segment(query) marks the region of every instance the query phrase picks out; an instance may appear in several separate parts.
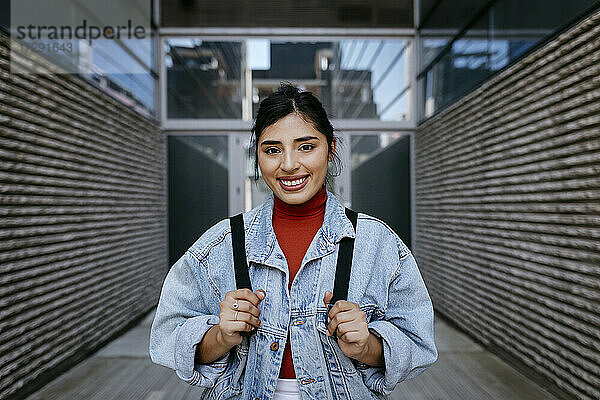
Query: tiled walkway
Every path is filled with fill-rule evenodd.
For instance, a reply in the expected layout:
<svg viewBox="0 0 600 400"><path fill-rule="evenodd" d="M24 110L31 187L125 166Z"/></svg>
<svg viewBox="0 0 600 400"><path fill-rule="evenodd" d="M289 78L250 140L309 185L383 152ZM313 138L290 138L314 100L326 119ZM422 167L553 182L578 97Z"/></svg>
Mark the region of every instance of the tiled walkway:
<svg viewBox="0 0 600 400"><path fill-rule="evenodd" d="M198 399L198 389L183 383L172 371L152 363L148 355L149 331L153 316L151 312L140 324L87 359L31 396L27 400L51 399L88 400L139 400ZM400 383L391 397L394 400L478 400L502 399L519 400L556 400L552 396L459 332L441 320L437 320L435 325L439 359L434 365L416 378Z"/></svg>

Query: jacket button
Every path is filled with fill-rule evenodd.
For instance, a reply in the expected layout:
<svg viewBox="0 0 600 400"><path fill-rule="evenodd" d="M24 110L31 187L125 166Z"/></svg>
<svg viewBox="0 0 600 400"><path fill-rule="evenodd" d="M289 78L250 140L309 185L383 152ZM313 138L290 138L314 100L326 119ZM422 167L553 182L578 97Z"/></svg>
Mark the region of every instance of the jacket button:
<svg viewBox="0 0 600 400"><path fill-rule="evenodd" d="M272 343L270 347L272 351L274 351L278 350L279 346L279 343L276 341Z"/></svg>

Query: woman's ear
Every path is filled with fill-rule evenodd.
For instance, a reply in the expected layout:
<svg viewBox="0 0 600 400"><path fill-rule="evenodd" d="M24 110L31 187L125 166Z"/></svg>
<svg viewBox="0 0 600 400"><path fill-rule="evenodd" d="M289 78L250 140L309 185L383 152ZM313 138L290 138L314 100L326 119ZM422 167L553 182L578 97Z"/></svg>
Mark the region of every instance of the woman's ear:
<svg viewBox="0 0 600 400"><path fill-rule="evenodd" d="M331 145L331 151L328 157L328 161L330 162L333 161L335 155L336 147L336 143L337 143L335 138L333 138Z"/></svg>

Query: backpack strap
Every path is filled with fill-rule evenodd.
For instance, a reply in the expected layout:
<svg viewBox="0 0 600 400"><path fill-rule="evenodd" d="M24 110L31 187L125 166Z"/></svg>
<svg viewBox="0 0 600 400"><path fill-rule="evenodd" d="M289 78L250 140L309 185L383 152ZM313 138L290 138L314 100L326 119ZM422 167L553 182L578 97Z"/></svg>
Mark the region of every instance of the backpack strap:
<svg viewBox="0 0 600 400"><path fill-rule="evenodd" d="M252 289L248 269L245 247L245 236L242 212L230 218L235 275L237 289L244 288ZM346 300L348 292L355 239L348 237L341 238L336 268L333 296L331 301L328 306L326 318L330 310L338 299ZM350 219L356 233L357 220L358 213L348 208L345 209L346 216ZM245 336L256 331L256 330L249 332L240 333Z"/></svg>
<svg viewBox="0 0 600 400"><path fill-rule="evenodd" d="M248 269L245 246L245 238L243 218L242 212L230 218L230 222L232 235L232 242L234 262L236 285L237 289L246 288L252 290Z"/></svg>
<svg viewBox="0 0 600 400"><path fill-rule="evenodd" d="M355 238L345 237L341 239L336 268L333 296L328 306L327 315L337 300L345 300L347 299L353 254ZM345 208L346 215L350 220L356 233L356 229L358 213L348 208Z"/></svg>
<svg viewBox="0 0 600 400"><path fill-rule="evenodd" d="M249 274L245 246L245 238L243 216L241 213L229 218L232 235L232 244L234 261L235 277L237 289L246 288L252 290ZM240 336L249 336L253 334L257 331L257 327L252 330L240 332Z"/></svg>

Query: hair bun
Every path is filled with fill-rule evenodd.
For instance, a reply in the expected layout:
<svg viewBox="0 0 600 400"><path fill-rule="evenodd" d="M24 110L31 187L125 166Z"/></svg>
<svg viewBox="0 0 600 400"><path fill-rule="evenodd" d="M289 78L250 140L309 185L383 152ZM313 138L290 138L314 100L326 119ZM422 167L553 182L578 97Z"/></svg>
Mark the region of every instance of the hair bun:
<svg viewBox="0 0 600 400"><path fill-rule="evenodd" d="M280 88L279 86L278 92L282 93L286 96L292 98L301 92L299 88L292 83L288 81L284 81L280 83Z"/></svg>

